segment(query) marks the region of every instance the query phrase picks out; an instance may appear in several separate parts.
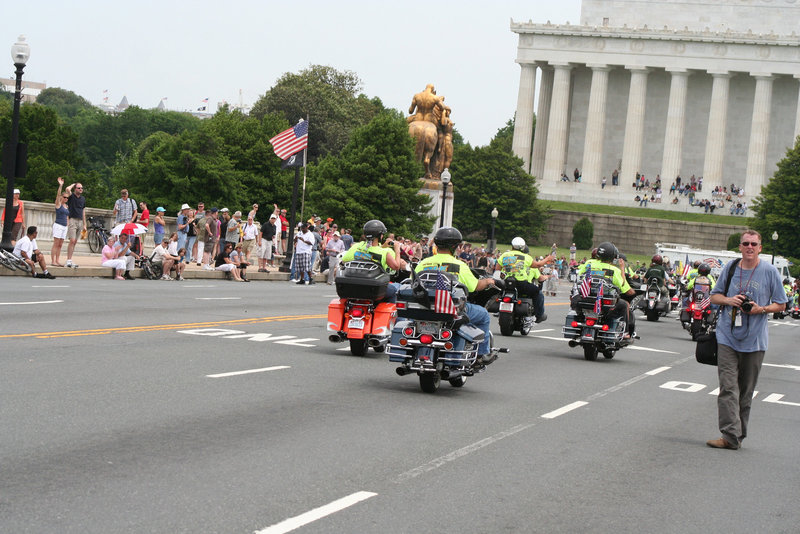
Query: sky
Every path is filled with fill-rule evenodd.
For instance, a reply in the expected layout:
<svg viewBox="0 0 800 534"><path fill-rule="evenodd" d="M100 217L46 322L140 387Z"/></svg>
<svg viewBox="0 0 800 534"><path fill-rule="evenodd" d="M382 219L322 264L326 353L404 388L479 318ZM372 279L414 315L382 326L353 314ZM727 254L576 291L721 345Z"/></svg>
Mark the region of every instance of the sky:
<svg viewBox="0 0 800 534"><path fill-rule="evenodd" d="M220 102L239 103L249 107L286 72L297 72L315 63L355 72L363 82L363 94L381 99L385 106L407 112L413 95L432 82L451 108L456 128L472 145L485 145L515 113L520 69L516 62L517 35L510 31L510 20L578 24L581 0L473 0L426 2L419 0L388 1L344 0L335 1L177 0L115 2L87 0L5 2L0 19L0 41L8 44L8 64L0 76L14 78L10 49L21 33L32 48L23 79L73 91L95 104L101 104L105 95L115 105L125 96L132 105L154 109L163 98L168 110L196 110L207 97L211 113Z"/></svg>

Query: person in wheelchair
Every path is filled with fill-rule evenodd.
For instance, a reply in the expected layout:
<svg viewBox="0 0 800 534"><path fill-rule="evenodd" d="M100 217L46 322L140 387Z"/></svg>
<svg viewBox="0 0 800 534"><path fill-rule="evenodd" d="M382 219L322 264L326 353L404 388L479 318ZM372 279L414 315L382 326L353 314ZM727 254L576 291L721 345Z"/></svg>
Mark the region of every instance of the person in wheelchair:
<svg viewBox="0 0 800 534"><path fill-rule="evenodd" d="M491 277L477 279L467 264L453 255L454 252L463 239L460 231L452 227L442 227L434 234L434 242L437 247L437 254L424 259L416 266L415 273L443 271L457 276L459 282L464 285L469 293L480 291L494 284L495 280ZM467 302L465 310L466 315L470 323L484 332L485 336L483 341L479 346L476 364L486 364L491 363L490 340L490 316L486 308Z"/></svg>
<svg viewBox="0 0 800 534"><path fill-rule="evenodd" d="M626 339L635 335L635 319L629 303L635 295L635 291L631 288L619 267L612 263L618 256L618 249L611 242L603 242L597 248L597 260L593 260L585 275L594 278L603 278L612 284L621 295L614 308L609 314L609 318L621 317L625 319L627 326ZM582 297L579 292L571 299L571 308L577 310Z"/></svg>
<svg viewBox="0 0 800 534"><path fill-rule="evenodd" d="M513 279L516 286L520 292L520 296L532 299L536 318L535 322L540 323L546 320L547 316L544 311L544 296L539 285L533 281L538 278L537 269L553 261L555 256L550 255L539 261L535 260L529 254L525 253L526 243L522 237L515 237L512 241L512 249L501 254L497 261L495 269L500 271L503 279Z"/></svg>

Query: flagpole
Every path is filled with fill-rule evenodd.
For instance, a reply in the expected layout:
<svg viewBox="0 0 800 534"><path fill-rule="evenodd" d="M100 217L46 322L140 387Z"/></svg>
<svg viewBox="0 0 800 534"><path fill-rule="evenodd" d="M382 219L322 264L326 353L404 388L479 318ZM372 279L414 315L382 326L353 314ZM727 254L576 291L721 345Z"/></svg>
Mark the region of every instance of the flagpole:
<svg viewBox="0 0 800 534"><path fill-rule="evenodd" d="M301 220L305 220L304 215L304 204L306 188L306 161L307 149L304 149L303 154L303 183L302 192L301 211L301 215L300 213Z"/></svg>
<svg viewBox="0 0 800 534"><path fill-rule="evenodd" d="M287 239L287 250L284 251L284 261L279 270L281 272L291 272L291 265L293 253L294 236L296 225L296 207L298 194L300 169L299 167L295 167L295 177L293 187L290 216L290 224Z"/></svg>

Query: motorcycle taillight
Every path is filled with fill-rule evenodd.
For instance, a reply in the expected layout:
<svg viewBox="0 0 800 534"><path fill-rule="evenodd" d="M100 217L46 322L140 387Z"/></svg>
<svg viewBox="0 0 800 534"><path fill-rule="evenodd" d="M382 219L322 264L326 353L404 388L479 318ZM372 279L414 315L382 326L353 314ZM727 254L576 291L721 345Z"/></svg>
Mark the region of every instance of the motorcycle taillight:
<svg viewBox="0 0 800 534"><path fill-rule="evenodd" d="M592 318L588 318L586 321L586 325L589 326L594 326L596 323L596 319Z"/></svg>
<svg viewBox="0 0 800 534"><path fill-rule="evenodd" d="M571 323L571 327L573 328L577 328L579 325L580 324L576 321L572 321Z"/></svg>
<svg viewBox="0 0 800 534"><path fill-rule="evenodd" d="M502 301L505 303L509 303L513 301L512 300L511 297L505 296L507 297L503 297Z"/></svg>
<svg viewBox="0 0 800 534"><path fill-rule="evenodd" d="M365 315L365 311L363 308L357 307L353 307L350 312L351 316L357 318L363 317Z"/></svg>
<svg viewBox="0 0 800 534"><path fill-rule="evenodd" d="M607 324L603 324L601 329L604 331L608 331L609 330L609 326Z"/></svg>
<svg viewBox="0 0 800 534"><path fill-rule="evenodd" d="M432 335L428 334L424 334L420 336L419 341L423 344L429 344L433 343L434 339Z"/></svg>
<svg viewBox="0 0 800 534"><path fill-rule="evenodd" d="M403 335L408 337L413 336L414 332L414 328L412 327L406 327L403 331Z"/></svg>
<svg viewBox="0 0 800 534"><path fill-rule="evenodd" d="M446 340L451 338L452 336L452 332L449 330L442 330L440 333L439 337L442 339Z"/></svg>
<svg viewBox="0 0 800 534"><path fill-rule="evenodd" d="M607 306L609 306L613 304L613 299L602 299L602 305Z"/></svg>

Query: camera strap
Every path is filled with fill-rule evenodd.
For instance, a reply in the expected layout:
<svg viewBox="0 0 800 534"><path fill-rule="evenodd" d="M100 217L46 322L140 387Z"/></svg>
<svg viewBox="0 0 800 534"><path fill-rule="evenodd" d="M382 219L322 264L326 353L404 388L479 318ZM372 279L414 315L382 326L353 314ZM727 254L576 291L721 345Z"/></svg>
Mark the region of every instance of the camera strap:
<svg viewBox="0 0 800 534"><path fill-rule="evenodd" d="M729 289L732 277L736 267L741 260L741 258L737 258L724 267L722 274L726 274L726 278L724 288L722 294L727 297L727 293ZM717 320L719 315L724 307L723 305L718 308L712 324L716 325ZM731 324L731 329L733 326L733 321Z"/></svg>

